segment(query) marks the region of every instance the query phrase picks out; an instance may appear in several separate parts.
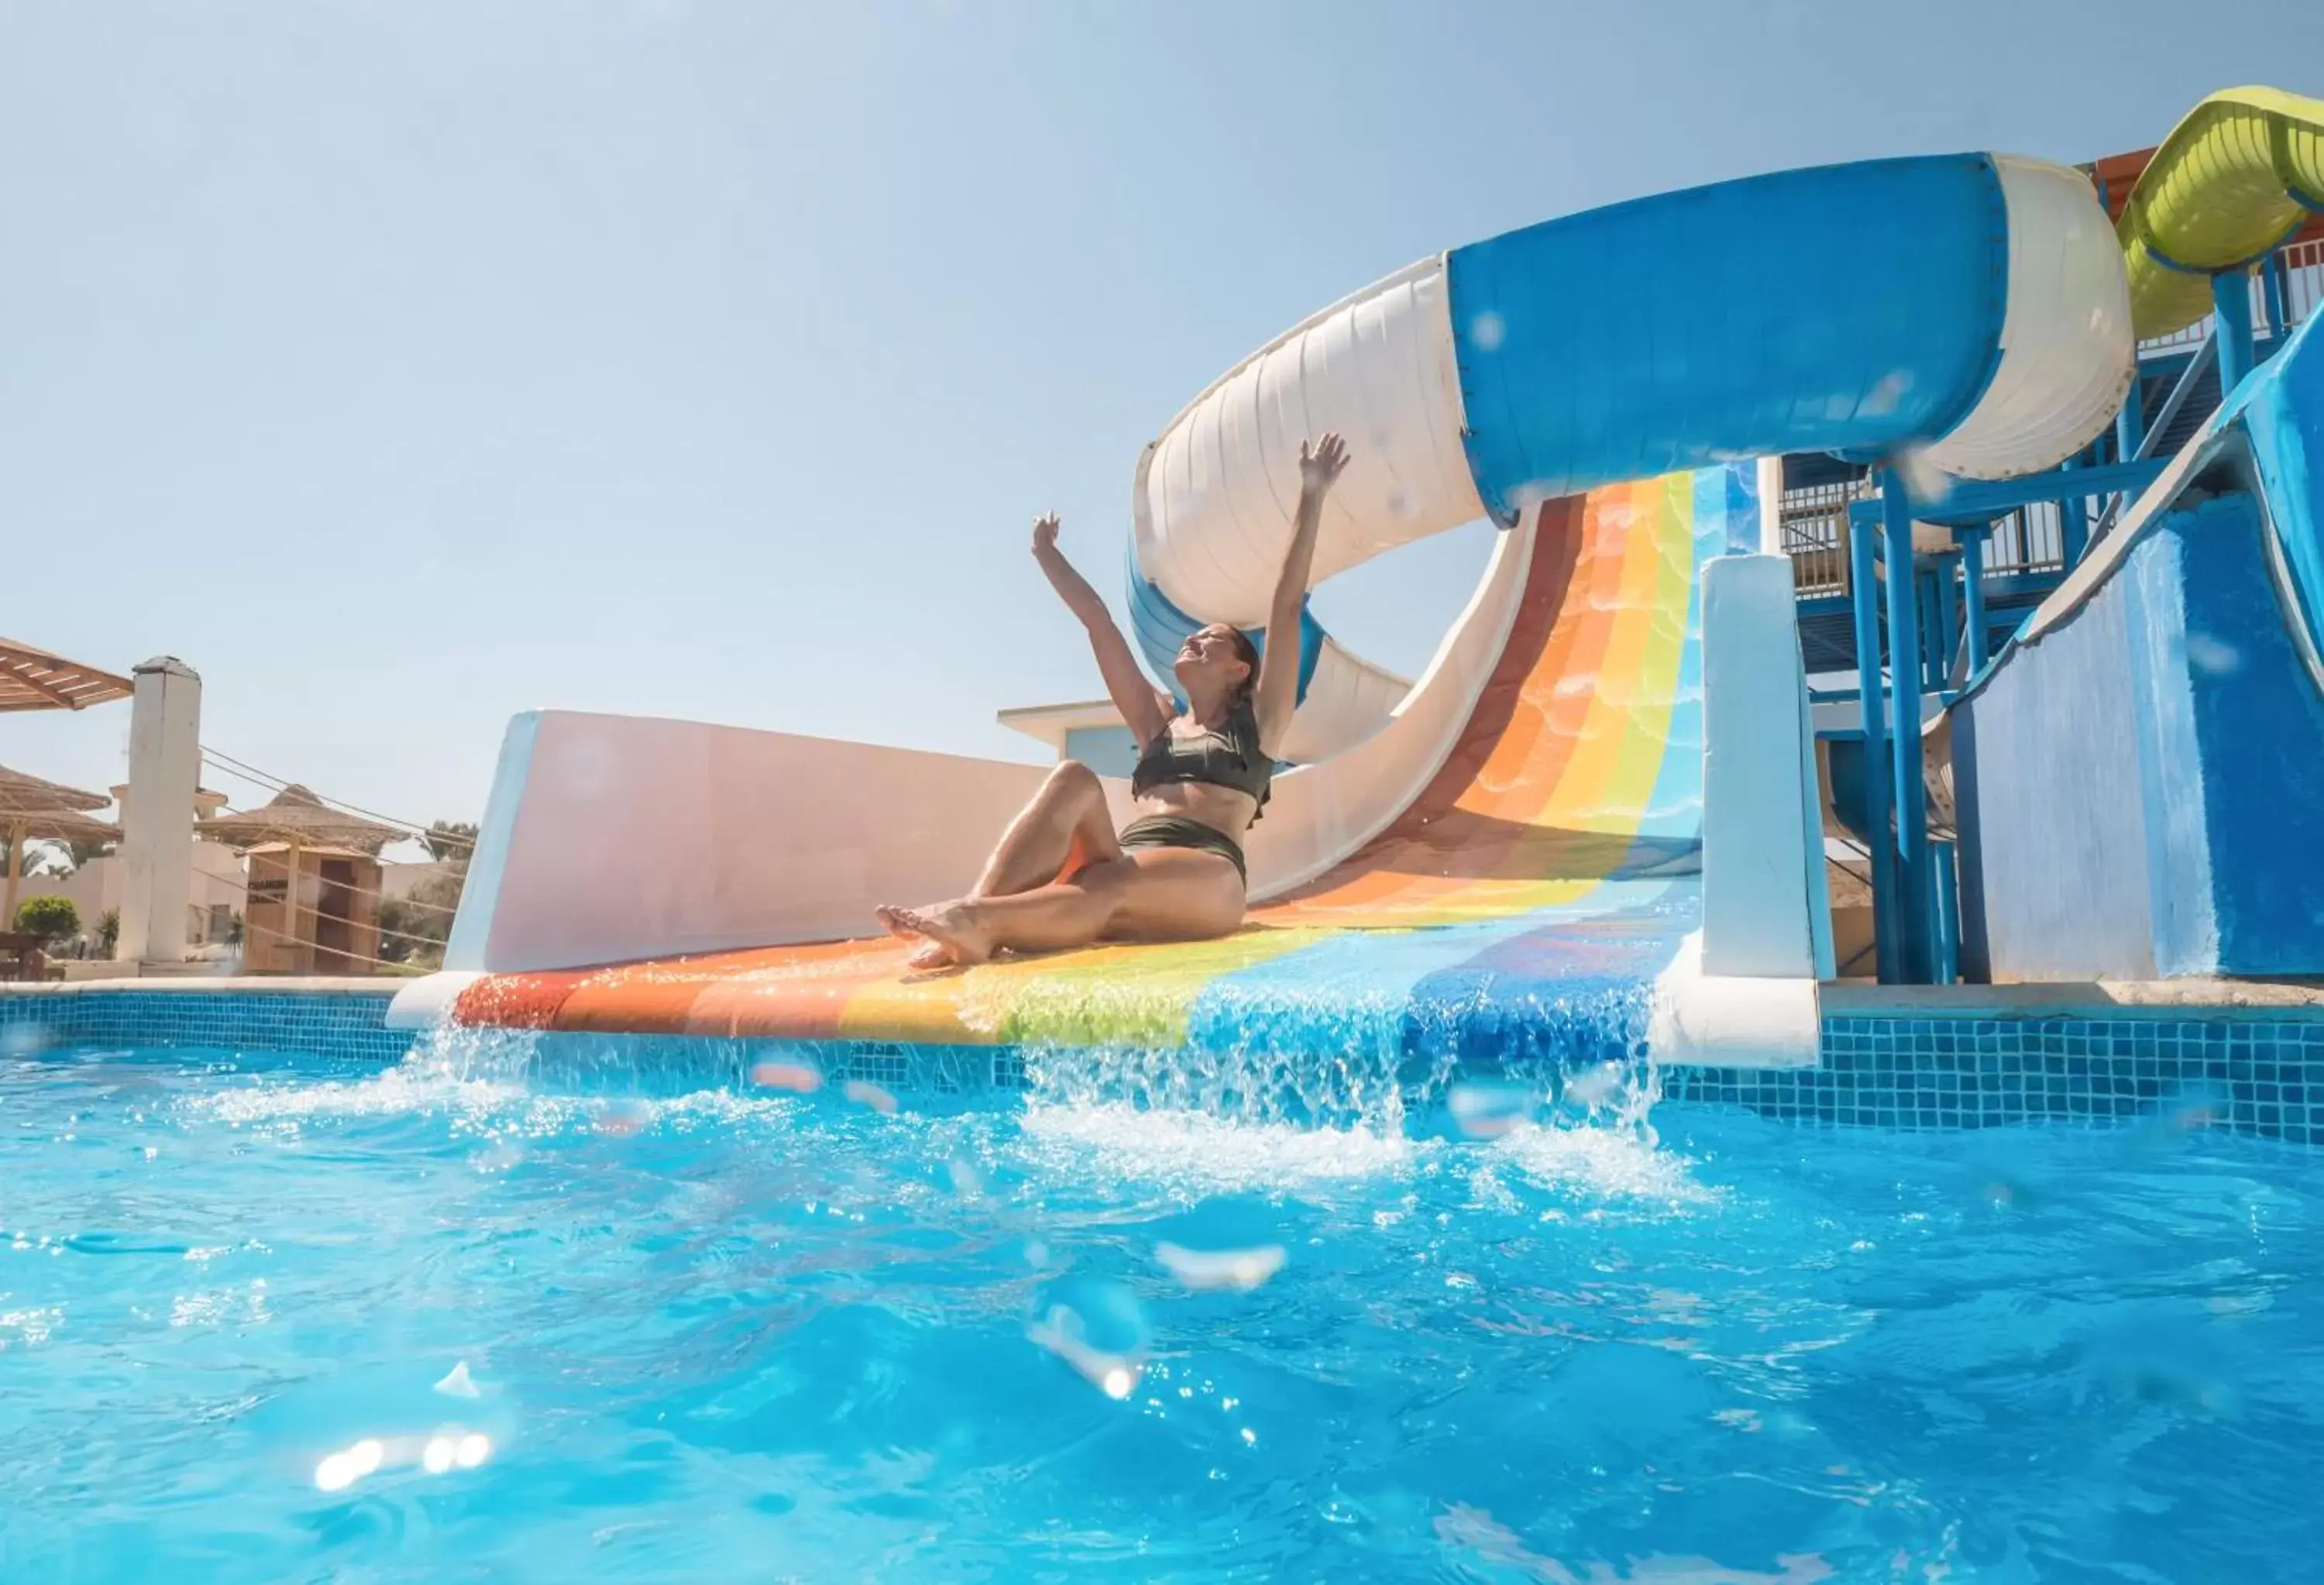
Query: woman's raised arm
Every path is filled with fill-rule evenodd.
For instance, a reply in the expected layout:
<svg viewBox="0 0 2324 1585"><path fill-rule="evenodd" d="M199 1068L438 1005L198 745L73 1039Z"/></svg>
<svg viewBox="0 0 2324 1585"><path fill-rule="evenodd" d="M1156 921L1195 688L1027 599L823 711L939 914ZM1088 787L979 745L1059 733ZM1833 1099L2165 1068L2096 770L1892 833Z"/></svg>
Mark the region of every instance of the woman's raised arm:
<svg viewBox="0 0 2324 1585"><path fill-rule="evenodd" d="M1102 600L1057 548L1058 518L1051 512L1035 521L1032 539L1033 554L1054 589L1084 627L1110 696L1141 750L1167 728L1169 714L1158 691L1148 681Z"/></svg>
<svg viewBox="0 0 2324 1585"><path fill-rule="evenodd" d="M1291 541L1273 594L1253 706L1263 750L1277 758L1296 707L1300 659L1300 616L1306 595L1323 501L1350 460L1346 444L1337 432L1328 432L1314 441L1302 441L1299 460L1301 488Z"/></svg>

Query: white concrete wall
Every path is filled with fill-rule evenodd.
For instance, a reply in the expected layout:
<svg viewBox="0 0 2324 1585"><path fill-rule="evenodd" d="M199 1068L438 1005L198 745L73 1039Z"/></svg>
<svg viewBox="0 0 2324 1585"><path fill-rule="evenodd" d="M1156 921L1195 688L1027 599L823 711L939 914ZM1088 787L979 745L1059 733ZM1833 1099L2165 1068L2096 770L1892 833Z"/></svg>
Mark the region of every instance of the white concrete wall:
<svg viewBox="0 0 2324 1585"><path fill-rule="evenodd" d="M879 901L925 902L957 894L972 884L997 836L1048 776L1047 768L651 718L542 712L512 722L447 957L447 969L505 971L588 965L732 947L856 937L877 931L870 910ZM1128 817L1126 790L1115 786L1117 819Z"/></svg>
<svg viewBox="0 0 2324 1585"><path fill-rule="evenodd" d="M196 841L187 844L189 873L187 879L189 941L222 941L223 935L208 927L215 908L221 906L235 915L244 910L245 883L242 861L236 852L217 843ZM58 896L72 900L80 917L83 935L94 938L105 912L120 908L124 882L124 863L118 855L103 855L81 865L68 875L28 877L21 886L21 897Z"/></svg>
<svg viewBox="0 0 2324 1585"><path fill-rule="evenodd" d="M1703 570L1704 724L1705 728L1703 869L1704 913L1702 971L1712 976L1822 978L1831 973L1828 900L1822 879L1813 746L1795 622L1794 570L1788 557L1766 555L1715 558Z"/></svg>

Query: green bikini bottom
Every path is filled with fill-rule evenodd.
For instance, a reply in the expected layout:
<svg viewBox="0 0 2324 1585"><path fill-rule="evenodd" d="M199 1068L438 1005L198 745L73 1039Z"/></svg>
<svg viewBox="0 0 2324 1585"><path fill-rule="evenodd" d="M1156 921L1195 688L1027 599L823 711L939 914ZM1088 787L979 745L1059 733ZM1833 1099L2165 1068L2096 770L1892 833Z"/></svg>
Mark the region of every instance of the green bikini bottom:
<svg viewBox="0 0 2324 1585"><path fill-rule="evenodd" d="M1154 816L1139 819L1122 829L1118 840L1124 851L1143 848L1178 848L1213 853L1230 861L1247 883L1248 876L1245 858L1240 844L1230 835L1191 817L1177 816Z"/></svg>

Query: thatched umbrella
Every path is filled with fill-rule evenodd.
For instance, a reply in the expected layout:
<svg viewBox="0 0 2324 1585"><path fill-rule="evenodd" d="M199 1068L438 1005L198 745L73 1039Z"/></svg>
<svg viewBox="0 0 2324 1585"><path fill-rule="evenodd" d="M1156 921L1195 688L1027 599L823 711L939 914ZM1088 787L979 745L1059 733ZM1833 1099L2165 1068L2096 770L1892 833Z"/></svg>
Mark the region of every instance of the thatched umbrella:
<svg viewBox="0 0 2324 1585"><path fill-rule="evenodd" d="M64 810L90 811L106 807L112 801L108 794L77 789L0 766L0 815Z"/></svg>
<svg viewBox="0 0 2324 1585"><path fill-rule="evenodd" d="M0 902L0 929L13 929L22 873L23 844L29 840L120 840L118 828L89 818L85 811L104 808L111 800L107 795L83 791L0 766L0 828L6 844L5 900Z"/></svg>
<svg viewBox="0 0 2324 1585"><path fill-rule="evenodd" d="M131 680L61 657L15 640L0 637L0 712L63 709L74 710L131 696L134 688Z"/></svg>
<svg viewBox="0 0 2324 1585"><path fill-rule="evenodd" d="M284 940L298 941L299 877L303 849L313 847L346 848L375 856L383 846L410 834L401 828L332 808L304 785L290 784L267 804L256 808L198 820L197 833L244 851L269 843L287 844Z"/></svg>

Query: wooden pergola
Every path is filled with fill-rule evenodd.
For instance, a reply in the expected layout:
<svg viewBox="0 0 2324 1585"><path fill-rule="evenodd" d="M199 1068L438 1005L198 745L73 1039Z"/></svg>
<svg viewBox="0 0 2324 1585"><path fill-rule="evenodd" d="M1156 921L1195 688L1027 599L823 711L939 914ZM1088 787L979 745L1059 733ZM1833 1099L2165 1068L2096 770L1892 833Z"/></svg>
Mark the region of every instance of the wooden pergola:
<svg viewBox="0 0 2324 1585"><path fill-rule="evenodd" d="M127 678L66 659L12 639L0 637L0 713L57 709L78 710L129 697L134 694L134 684Z"/></svg>

